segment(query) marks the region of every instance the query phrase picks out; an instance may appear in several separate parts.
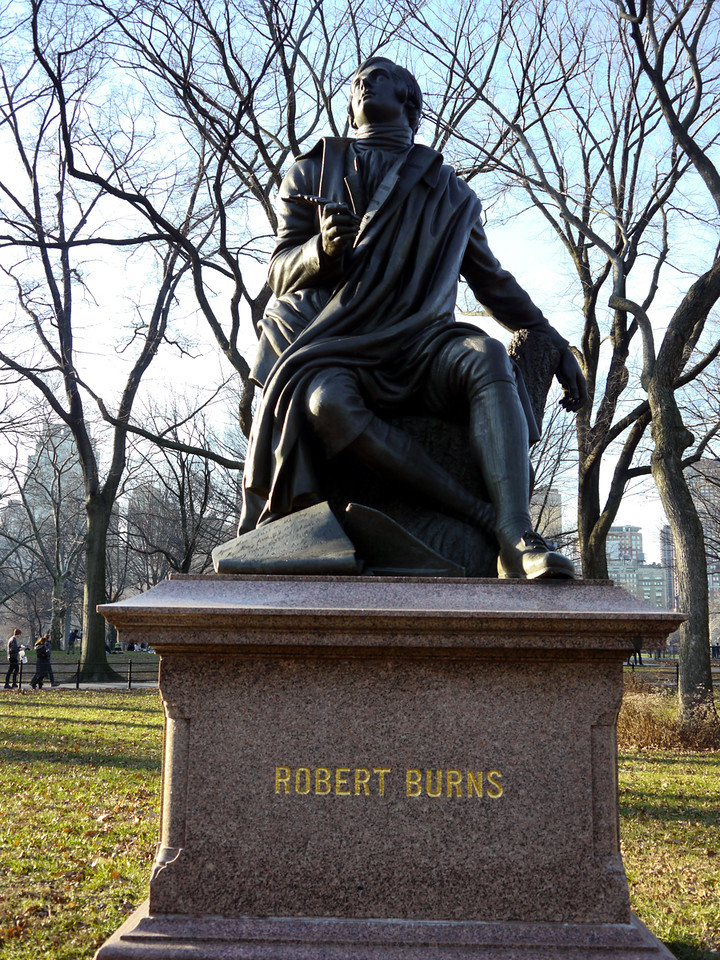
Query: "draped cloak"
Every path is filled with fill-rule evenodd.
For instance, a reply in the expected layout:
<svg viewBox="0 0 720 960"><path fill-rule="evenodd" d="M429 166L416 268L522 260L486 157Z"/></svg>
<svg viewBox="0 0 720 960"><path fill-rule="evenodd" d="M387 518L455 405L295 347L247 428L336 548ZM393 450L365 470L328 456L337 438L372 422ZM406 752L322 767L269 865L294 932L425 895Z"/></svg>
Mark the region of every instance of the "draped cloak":
<svg viewBox="0 0 720 960"><path fill-rule="evenodd" d="M422 391L423 380L438 349L454 337L483 334L476 326L454 321L458 277L462 271L478 299L509 329L541 328L566 345L515 280L491 255L480 224L481 202L436 151L416 143L387 173L365 211L354 247L337 263L325 257L320 246L318 208L284 202L288 195L311 194L355 205L361 185L350 160L350 139L325 139L292 166L280 190L278 240L271 260L269 282L277 298L262 321L262 335L253 375L263 386L263 394L253 422L244 475L244 508L240 532L322 500L314 463L318 451L305 416L306 392L311 379L322 368L347 366L357 374L369 406L376 411L401 407ZM462 270L468 248L474 244L474 273ZM537 439L538 432L527 403L531 434Z"/></svg>

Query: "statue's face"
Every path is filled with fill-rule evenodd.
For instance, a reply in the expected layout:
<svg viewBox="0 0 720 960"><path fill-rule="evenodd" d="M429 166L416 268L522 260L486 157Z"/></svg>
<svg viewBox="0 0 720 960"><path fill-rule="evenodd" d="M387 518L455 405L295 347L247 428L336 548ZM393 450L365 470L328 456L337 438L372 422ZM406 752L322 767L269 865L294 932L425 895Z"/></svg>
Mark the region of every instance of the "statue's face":
<svg viewBox="0 0 720 960"><path fill-rule="evenodd" d="M375 63L359 71L353 79L351 91L351 102L355 125L359 127L369 124L396 122L406 118L404 104L396 92L396 83L391 74L389 66Z"/></svg>

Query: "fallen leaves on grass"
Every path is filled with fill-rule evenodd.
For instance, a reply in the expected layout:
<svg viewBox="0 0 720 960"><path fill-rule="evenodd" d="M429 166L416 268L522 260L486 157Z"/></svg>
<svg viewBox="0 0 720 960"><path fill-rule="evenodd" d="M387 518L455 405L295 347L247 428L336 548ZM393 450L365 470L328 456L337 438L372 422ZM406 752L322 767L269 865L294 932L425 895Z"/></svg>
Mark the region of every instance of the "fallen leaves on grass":
<svg viewBox="0 0 720 960"><path fill-rule="evenodd" d="M162 715L157 695L81 691L43 698L29 696L0 704L0 712L12 710L9 723L3 723L0 745L6 758L0 780L0 798L6 823L11 822L10 841L0 849L0 873L3 877L3 891L0 895L0 941L4 960L86 960L146 895L150 868L157 840Z"/></svg>

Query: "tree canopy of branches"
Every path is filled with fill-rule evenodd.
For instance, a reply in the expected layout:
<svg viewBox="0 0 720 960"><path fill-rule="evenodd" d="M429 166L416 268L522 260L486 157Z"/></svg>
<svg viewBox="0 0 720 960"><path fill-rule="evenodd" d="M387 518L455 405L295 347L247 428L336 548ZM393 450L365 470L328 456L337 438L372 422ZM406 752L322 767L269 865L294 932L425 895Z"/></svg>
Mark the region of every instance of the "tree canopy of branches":
<svg viewBox="0 0 720 960"><path fill-rule="evenodd" d="M201 449L220 449L224 444L223 438L211 429L206 413L190 418L174 402L166 412L152 411L149 416L155 434L171 436L177 443L177 448L159 447L147 442L135 443L133 476L128 491L124 536L128 557L127 585L133 590L147 589L174 573L203 573L211 567L211 554L214 547L234 537L240 506L240 473L226 469L180 447L184 445Z"/></svg>
<svg viewBox="0 0 720 960"><path fill-rule="evenodd" d="M69 177L72 151L85 149L92 156L93 146L85 142L86 110L102 87L101 54L93 51L94 25L66 5L57 4L49 20L41 24L35 5L29 23L18 23L6 39L7 56L3 62L0 125L7 160L0 183L3 272L15 296L17 315L4 327L0 363L7 372L28 382L72 434L83 475L87 533L86 541L82 662L83 676L107 677L110 673L105 656L104 620L95 610L105 599L106 538L109 522L125 466L127 430L141 380L166 338L174 298L188 264L180 258L178 246L150 236L125 221L119 236L113 232L112 196L103 185ZM115 246L134 248L147 247L144 263L148 283L134 318L121 319L116 302L103 302L102 270L89 281L82 270L92 248L102 247L106 261ZM106 381L94 371L87 338L81 332L87 320L88 300L107 325L106 340L112 343L124 381L110 401L100 395ZM88 400L110 424L110 460L102 470L87 408ZM127 178L142 170L143 145L120 133L112 141L123 140L122 168ZM202 169L202 162L184 198L180 230L193 219ZM55 68L28 59L26 43L47 51L60 40L61 50L54 55Z"/></svg>
<svg viewBox="0 0 720 960"><path fill-rule="evenodd" d="M717 239L720 222L720 175L712 160L719 134L717 120L720 107L720 17L711 0L702 3L660 4L645 0L639 10L631 0L626 5L618 0L618 8L645 76L649 81L673 143L698 177L713 205L714 252L705 256L702 272L682 289L659 349L647 305L622 298L617 305L634 315L643 338L642 384L647 392L652 422L652 474L667 515L675 547L680 608L688 617L681 629L681 676L679 693L681 722L690 728L704 722L718 729L710 665L707 567L702 524L684 473L686 454L694 439L684 422L676 394L677 380L682 377L706 327L710 313L720 298L720 246ZM717 355L717 342L709 354Z"/></svg>
<svg viewBox="0 0 720 960"><path fill-rule="evenodd" d="M51 643L58 649L64 639L66 609L78 580L85 543L84 483L69 430L42 418L33 424L32 434L28 434L28 423L21 435L6 435L7 454L2 467L6 482L0 529L0 549L12 560L3 566L3 592L6 606L39 633L43 632L44 625L49 619ZM22 462L20 447L34 440L34 450L26 464Z"/></svg>
<svg viewBox="0 0 720 960"><path fill-rule="evenodd" d="M120 244L149 244L161 266L155 337L163 338L171 300L185 275L216 342L245 385L240 406L245 430L252 416L245 329L256 328L269 298L254 262L265 257L275 228L274 196L289 162L323 135L347 133L346 83L358 62L379 51L409 65L421 79L427 96L422 138L445 153L486 201L504 201L522 224L541 218L549 233L547 266L555 268L579 324L578 354L590 386L590 400L577 420L579 545L585 576L606 576L605 539L630 479L653 471L688 579L682 602L701 618L686 630L682 707L690 717L696 703L708 705L707 671L701 650L705 600L694 591L701 537L683 486L682 467L703 455L714 427L692 442L679 414L680 397L717 355L720 344L707 320L717 299L717 173L709 157L718 140L718 22L713 2L617 2L585 8L564 0L461 0L450 9L435 2L344 0L329 5L318 0L187 0L93 0L70 9L49 0L30 0L35 71L6 87L8 129L35 101L24 93L29 76L44 75L49 106L43 129L55 135L64 191L73 183L85 214L38 242L35 227L22 226L46 261L55 249L62 274L70 251L87 236L91 204L110 201L129 218ZM130 414L134 391L115 413L100 402L101 415L121 434L144 432ZM64 416L73 418L80 381L59 364L70 400ZM614 457L607 495L601 489L609 453ZM688 223L693 225L695 244L687 244ZM29 363L21 368L42 379Z"/></svg>
<svg viewBox="0 0 720 960"><path fill-rule="evenodd" d="M578 516L580 549L585 576L607 577L605 542L629 480L651 470L672 528L678 560L681 609L688 614L681 649L680 718L690 726L707 714L715 724L708 646L707 586L702 529L682 475L683 467L700 457L717 430L717 422L707 424L697 443L683 424L679 393L696 379L719 354L720 338L705 322L717 301L716 172L710 159L720 136L717 119L720 102L717 62L720 24L712 3L647 2L639 12L620 3L620 23L613 8L582 11L568 3L507 4L506 30L497 32L496 46L471 41L472 33L450 34L429 15L419 14L424 31L414 35L418 50L432 53L453 82L453 104L463 103L465 132L456 148L469 177L492 170L502 176L510 189L519 185L563 246L576 277L583 318L580 358L587 377L591 400L578 415ZM444 116L445 98L436 117L436 134L445 129L448 146L454 150L455 115ZM613 448L616 458L607 498L601 504L601 466ZM666 324L677 281L672 273L693 277L688 290ZM649 423L653 422L650 465L637 459ZM487 122L471 122L478 107L494 120L496 137L489 136ZM692 222L699 241L687 250L688 222ZM698 197L698 178L708 187L710 205ZM496 77L478 64L503 64Z"/></svg>

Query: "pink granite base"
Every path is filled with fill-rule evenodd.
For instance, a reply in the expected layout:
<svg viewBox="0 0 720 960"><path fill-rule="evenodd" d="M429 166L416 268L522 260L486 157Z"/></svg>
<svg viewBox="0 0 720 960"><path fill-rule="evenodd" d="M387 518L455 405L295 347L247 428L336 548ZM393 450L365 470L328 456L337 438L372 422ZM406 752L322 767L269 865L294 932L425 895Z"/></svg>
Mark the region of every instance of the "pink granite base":
<svg viewBox="0 0 720 960"><path fill-rule="evenodd" d="M192 960L358 960L521 960L635 960L674 960L673 956L633 914L627 924L557 924L408 921L222 918L210 917L151 916L145 902L101 949L101 960L176 960L180 957Z"/></svg>
<svg viewBox="0 0 720 960"><path fill-rule="evenodd" d="M680 619L648 607L607 583L331 579L223 576L173 580L134 600L101 608L126 640L147 641L162 654L161 688L166 714L161 839L150 883L149 915L141 911L98 952L98 960L185 956L194 958L447 958L670 957L631 914L618 834L615 723L622 692L622 663L638 635L657 646Z"/></svg>

